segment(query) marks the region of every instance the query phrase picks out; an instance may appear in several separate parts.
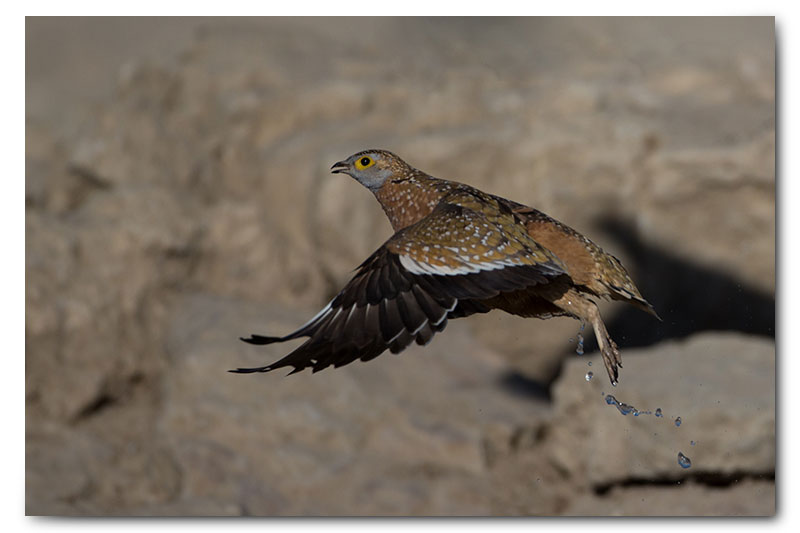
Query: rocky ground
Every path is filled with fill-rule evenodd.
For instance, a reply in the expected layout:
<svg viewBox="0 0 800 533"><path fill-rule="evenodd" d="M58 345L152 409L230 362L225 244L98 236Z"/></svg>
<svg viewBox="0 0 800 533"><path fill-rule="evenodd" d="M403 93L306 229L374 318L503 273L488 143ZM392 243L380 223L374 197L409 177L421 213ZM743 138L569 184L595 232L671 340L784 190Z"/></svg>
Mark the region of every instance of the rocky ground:
<svg viewBox="0 0 800 533"><path fill-rule="evenodd" d="M26 512L34 515L770 515L775 511L774 181L774 28L772 19L172 19L28 19L26 31ZM340 288L356 265L391 233L370 193L345 176L328 174L331 163L370 146L391 149L419 168L536 206L587 234L622 259L665 322L613 304L602 307L611 333L624 350L621 386L611 388L595 355L574 355L577 322L524 320L493 313L453 322L429 347L317 374L237 376L225 369L262 364L284 354L286 347L250 347L235 340L242 334L287 332L305 321ZM690 469L678 465L679 451L691 459Z"/></svg>

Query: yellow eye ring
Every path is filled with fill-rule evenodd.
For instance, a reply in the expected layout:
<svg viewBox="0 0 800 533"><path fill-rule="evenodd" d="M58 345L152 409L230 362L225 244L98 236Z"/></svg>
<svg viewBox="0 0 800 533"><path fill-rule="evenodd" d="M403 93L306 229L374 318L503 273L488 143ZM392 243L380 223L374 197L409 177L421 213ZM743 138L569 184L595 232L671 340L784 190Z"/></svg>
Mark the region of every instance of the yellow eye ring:
<svg viewBox="0 0 800 533"><path fill-rule="evenodd" d="M367 156L363 156L356 161L355 166L357 170L363 170L370 167L375 164L375 161L371 158Z"/></svg>

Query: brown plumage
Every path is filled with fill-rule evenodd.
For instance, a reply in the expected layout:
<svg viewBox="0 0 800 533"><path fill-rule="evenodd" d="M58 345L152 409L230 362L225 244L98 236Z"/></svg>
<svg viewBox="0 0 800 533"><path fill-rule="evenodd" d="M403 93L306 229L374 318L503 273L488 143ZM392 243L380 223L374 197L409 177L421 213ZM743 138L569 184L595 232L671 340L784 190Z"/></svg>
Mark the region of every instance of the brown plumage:
<svg viewBox="0 0 800 533"><path fill-rule="evenodd" d="M324 309L298 330L283 337L252 336L243 340L252 344L268 344L308 336L308 340L287 356L267 366L232 370L239 373L264 372L291 365L294 373L311 366L313 373L331 365L338 367L359 359L369 361L388 349L397 354L413 342L424 345L452 319L499 309L519 316L543 318L569 316L591 323L611 382L616 385L621 362L618 348L610 337L592 297L601 297L625 301L658 317L650 304L642 297L622 264L586 237L537 210L460 183L435 178L413 168L389 151L368 149L332 166L333 173L348 173L373 192L390 221L396 233L358 268L354 277Z"/></svg>

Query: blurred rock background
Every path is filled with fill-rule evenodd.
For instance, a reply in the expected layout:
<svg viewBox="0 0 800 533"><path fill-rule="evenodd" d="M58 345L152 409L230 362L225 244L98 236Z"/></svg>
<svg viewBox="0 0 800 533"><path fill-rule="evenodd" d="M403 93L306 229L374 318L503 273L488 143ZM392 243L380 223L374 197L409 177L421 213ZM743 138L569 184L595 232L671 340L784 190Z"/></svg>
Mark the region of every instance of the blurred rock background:
<svg viewBox="0 0 800 533"><path fill-rule="evenodd" d="M26 24L26 508L28 514L91 515L768 515L774 512L775 71L773 18L480 19L186 19L28 18ZM345 176L328 174L329 165L360 149L390 148L415 167L535 206L585 233L623 260L664 322L619 305L603 305L604 316L625 357L621 385L611 389L597 357L574 355L578 322L525 320L494 313L454 322L429 347L317 374L240 376L224 372L231 367L264 365L292 347L251 347L236 340L241 334L290 332L342 288L355 266L390 235L390 227L370 193ZM624 416L607 395L638 410ZM680 451L693 461L687 470L677 464Z"/></svg>

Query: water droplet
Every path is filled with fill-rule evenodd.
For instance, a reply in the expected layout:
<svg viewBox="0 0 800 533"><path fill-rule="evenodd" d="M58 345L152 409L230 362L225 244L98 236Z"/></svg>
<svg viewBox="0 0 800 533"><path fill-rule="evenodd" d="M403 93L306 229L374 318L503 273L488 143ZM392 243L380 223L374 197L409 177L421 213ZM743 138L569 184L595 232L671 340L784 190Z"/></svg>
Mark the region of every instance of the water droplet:
<svg viewBox="0 0 800 533"><path fill-rule="evenodd" d="M584 353L584 339L581 333L578 333L577 336L578 341L576 349L576 353L579 355L583 355Z"/></svg>
<svg viewBox="0 0 800 533"><path fill-rule="evenodd" d="M610 405L615 405L621 414L626 415L633 413L635 417L638 416L639 412L635 407L630 405L623 402L618 402L613 395L607 395L605 398L606 403Z"/></svg>
<svg viewBox="0 0 800 533"><path fill-rule="evenodd" d="M593 377L593 372L589 371L590 372L587 372L585 376L585 380L588 382L589 380L590 382Z"/></svg>
<svg viewBox="0 0 800 533"><path fill-rule="evenodd" d="M697 445L696 444L696 442L692 440L691 442L690 440L690 445L693 446Z"/></svg>
<svg viewBox="0 0 800 533"><path fill-rule="evenodd" d="M590 361L588 361L588 366L592 366L592 362Z"/></svg>
<svg viewBox="0 0 800 533"><path fill-rule="evenodd" d="M661 418L659 417L663 417L663 414L661 408L657 408L655 412L655 416Z"/></svg>
<svg viewBox="0 0 800 533"><path fill-rule="evenodd" d="M682 422L681 417L677 417L675 420L675 426L678 427L680 426Z"/></svg>
<svg viewBox="0 0 800 533"><path fill-rule="evenodd" d="M679 452L678 455L678 463L682 468L687 469L691 467L692 465L691 460L687 457L681 452Z"/></svg>

